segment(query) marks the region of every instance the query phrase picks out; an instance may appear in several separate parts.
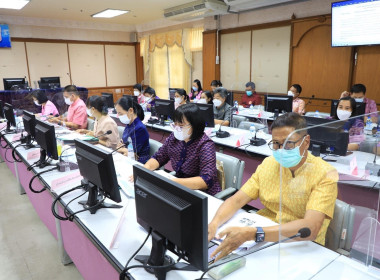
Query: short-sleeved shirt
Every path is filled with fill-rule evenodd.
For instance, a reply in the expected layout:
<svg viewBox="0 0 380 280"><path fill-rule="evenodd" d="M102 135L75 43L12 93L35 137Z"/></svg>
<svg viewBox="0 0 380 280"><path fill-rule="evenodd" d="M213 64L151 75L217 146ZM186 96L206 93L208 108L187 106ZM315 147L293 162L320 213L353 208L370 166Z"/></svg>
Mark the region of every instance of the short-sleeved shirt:
<svg viewBox="0 0 380 280"><path fill-rule="evenodd" d="M49 100L48 100L45 105L42 105L41 111L41 115L44 116L51 115L55 116L60 114L59 113L55 105Z"/></svg>
<svg viewBox="0 0 380 280"><path fill-rule="evenodd" d="M230 120L231 114L231 106L225 102L220 108L218 108L214 106L214 119L221 120Z"/></svg>
<svg viewBox="0 0 380 280"><path fill-rule="evenodd" d="M83 129L87 127L87 115L86 106L83 100L79 98L76 101L69 106L67 114L67 121L70 122L77 124L81 128Z"/></svg>
<svg viewBox="0 0 380 280"><path fill-rule="evenodd" d="M212 196L221 191L221 189L217 176L215 143L205 134L198 138L187 142L177 140L172 133L152 158L156 159L161 167L170 161L173 169L176 173L176 177L181 178L188 178L200 176L204 181L208 188L204 191Z"/></svg>
<svg viewBox="0 0 380 280"><path fill-rule="evenodd" d="M293 112L297 113L302 115L305 114L305 101L297 97L293 101Z"/></svg>
<svg viewBox="0 0 380 280"><path fill-rule="evenodd" d="M365 98L364 98L363 102L367 103L366 104L365 110L365 114L371 114L370 117L374 117L376 118L378 117L377 110L377 106L375 101L371 99Z"/></svg>
<svg viewBox="0 0 380 280"><path fill-rule="evenodd" d="M281 167L277 161L271 156L265 159L258 167L256 171L241 189L243 192L253 199L259 198L265 208L257 213L276 222L284 224L299 219L303 219L307 210L315 210L325 214L325 219L315 241L324 245L327 228L333 216L337 191L338 174L335 168L320 158L308 153L305 163L295 171L294 179L289 168ZM280 185L282 189L282 212L279 211L280 205ZM280 168L282 168L282 184L280 184Z"/></svg>
<svg viewBox="0 0 380 280"><path fill-rule="evenodd" d="M131 137L132 144L134 151L137 156L137 161L144 164L149 160L150 156L149 134L145 126L138 117L130 124L126 125L124 130L122 139L124 143L128 145L128 138Z"/></svg>

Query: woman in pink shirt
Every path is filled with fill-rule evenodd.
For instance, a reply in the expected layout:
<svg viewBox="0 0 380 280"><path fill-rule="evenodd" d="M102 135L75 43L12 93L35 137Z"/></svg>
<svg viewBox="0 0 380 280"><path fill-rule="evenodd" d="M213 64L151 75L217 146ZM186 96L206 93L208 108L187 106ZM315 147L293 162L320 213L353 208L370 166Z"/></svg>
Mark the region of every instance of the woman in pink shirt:
<svg viewBox="0 0 380 280"><path fill-rule="evenodd" d="M48 99L45 92L41 90L34 90L32 94L33 102L34 100L35 105L43 107L41 109L41 115L44 116L51 115L55 115L53 116L59 115L59 113L55 105L49 100Z"/></svg>

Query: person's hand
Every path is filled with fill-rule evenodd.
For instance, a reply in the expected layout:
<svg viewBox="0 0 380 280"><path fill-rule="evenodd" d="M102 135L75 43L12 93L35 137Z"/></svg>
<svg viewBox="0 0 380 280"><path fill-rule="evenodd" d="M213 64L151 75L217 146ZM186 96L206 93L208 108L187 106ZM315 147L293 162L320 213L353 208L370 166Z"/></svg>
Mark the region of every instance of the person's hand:
<svg viewBox="0 0 380 280"><path fill-rule="evenodd" d="M90 136L95 137L94 132L92 131L90 131L83 129L84 130L84 134L85 132L87 136Z"/></svg>
<svg viewBox="0 0 380 280"><path fill-rule="evenodd" d="M218 227L216 226L218 225L216 225L211 222L208 226L208 242L209 242L214 238Z"/></svg>
<svg viewBox="0 0 380 280"><path fill-rule="evenodd" d="M340 97L341 98L345 97L350 96L350 92L346 91L342 92L342 93Z"/></svg>
<svg viewBox="0 0 380 280"><path fill-rule="evenodd" d="M87 131L84 129L79 129L75 131L78 133L83 134Z"/></svg>
<svg viewBox="0 0 380 280"><path fill-rule="evenodd" d="M252 101L249 101L249 105L253 104L252 103Z"/></svg>
<svg viewBox="0 0 380 280"><path fill-rule="evenodd" d="M134 182L134 178L133 175L130 175L129 177L129 181L132 182Z"/></svg>
<svg viewBox="0 0 380 280"><path fill-rule="evenodd" d="M56 118L52 118L48 119L48 121L54 123L58 123L60 121L59 118L55 117Z"/></svg>
<svg viewBox="0 0 380 280"><path fill-rule="evenodd" d="M149 110L151 108L151 104L148 104L146 105Z"/></svg>
<svg viewBox="0 0 380 280"><path fill-rule="evenodd" d="M214 261L216 261L226 256L230 253L238 248L242 244L247 241L254 239L256 234L256 228L250 227L230 227L219 233L216 237L218 239L223 238L225 235L226 237L224 240L218 247L211 255L210 258L217 256Z"/></svg>

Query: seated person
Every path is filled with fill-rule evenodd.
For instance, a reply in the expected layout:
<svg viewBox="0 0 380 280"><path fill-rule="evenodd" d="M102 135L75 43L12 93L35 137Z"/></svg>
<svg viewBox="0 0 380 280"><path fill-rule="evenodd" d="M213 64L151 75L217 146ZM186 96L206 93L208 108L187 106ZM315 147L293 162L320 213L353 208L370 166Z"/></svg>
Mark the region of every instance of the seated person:
<svg viewBox="0 0 380 280"><path fill-rule="evenodd" d="M52 115L54 116L59 115L59 113L56 107L47 97L45 91L41 90L36 90L32 92L32 97L35 104L35 105L40 106L41 106L41 114L39 115L44 116Z"/></svg>
<svg viewBox="0 0 380 280"><path fill-rule="evenodd" d="M156 93L154 89L150 87L147 87L144 91L144 101L141 105L145 112L146 111L151 111L151 108L155 106L155 100L160 98L157 95L156 97Z"/></svg>
<svg viewBox="0 0 380 280"><path fill-rule="evenodd" d="M220 80L213 80L210 85L213 92L214 91L215 91L216 88L222 87L222 84Z"/></svg>
<svg viewBox="0 0 380 280"><path fill-rule="evenodd" d="M77 89L75 85L69 85L64 88L63 94L65 102L69 106L67 114L67 117L62 116L55 118L49 119L49 121L65 126L71 129L78 129L82 128L83 129L87 127L87 108L84 102L80 97L80 94Z"/></svg>
<svg viewBox="0 0 380 280"><path fill-rule="evenodd" d="M174 96L175 102L175 109L176 109L180 106L185 104L189 102L189 97L184 89L177 89Z"/></svg>
<svg viewBox="0 0 380 280"><path fill-rule="evenodd" d="M211 195L213 195L221 191L217 175L215 145L213 141L204 133L205 125L204 121L201 117L200 110L195 104L190 103L180 106L175 112L172 126L174 131L166 140L163 145L144 166L150 170L154 170L164 165L170 161L173 169L176 173L176 177L173 180L189 188L202 190Z"/></svg>
<svg viewBox="0 0 380 280"><path fill-rule="evenodd" d="M340 99L337 106L334 116L333 114L333 119L347 121L343 127L344 130L349 132L349 141L348 150L352 151L353 150L358 150L361 142L365 141L364 126L364 121L360 117L354 118L357 115L356 110L356 100L348 96Z"/></svg>
<svg viewBox="0 0 380 280"><path fill-rule="evenodd" d="M252 104L253 106L257 105L261 105L262 103L261 96L256 93L255 89L255 85L253 82L249 82L245 84L246 88L246 94L243 95L241 100L242 102L242 104L241 105L245 108L249 108Z"/></svg>
<svg viewBox="0 0 380 280"><path fill-rule="evenodd" d="M136 84L133 86L134 96L137 96L138 103L140 104L144 103L144 96L142 92L143 91L142 89L142 85L140 84Z"/></svg>
<svg viewBox="0 0 380 280"><path fill-rule="evenodd" d="M289 97L290 96L293 96L293 107L292 111L301 115L304 115L305 113L305 101L299 98L299 94L300 95L302 91L302 87L298 84L293 84L290 88L288 92Z"/></svg>
<svg viewBox="0 0 380 280"><path fill-rule="evenodd" d="M196 79L193 82L192 88L190 93L189 96L190 100L196 102L201 98L202 90L202 88L200 80Z"/></svg>
<svg viewBox="0 0 380 280"><path fill-rule="evenodd" d="M231 117L231 106L225 102L228 94L226 89L224 88L216 88L214 92L213 100L214 108L214 119L215 124L221 124L219 125L229 126L229 121Z"/></svg>
<svg viewBox="0 0 380 280"><path fill-rule="evenodd" d="M337 186L338 174L335 168L320 158L312 155L308 150L310 139L306 129L307 125L305 119L297 113L286 113L275 120L272 125L272 139L268 145L273 151L273 156L267 157L258 167L256 171L238 192L224 202L219 208L208 228L208 239L211 240L215 235L218 228L227 221L242 207L252 200L260 199L265 208L260 210L258 214L268 218L277 223L281 221L281 225L263 227L264 241L274 242L279 240L279 231L283 237L293 236L302 228L306 227L310 229L311 233L309 237L301 240L314 240L323 245L325 241L325 235L330 221L333 217L335 202L337 195ZM255 240L258 228L252 227L230 227L219 233L217 238L226 237L212 255L220 254L216 259L220 259L239 247L244 241ZM279 212L280 206L280 184L282 188L282 212ZM289 135L289 140L285 142Z"/></svg>
<svg viewBox="0 0 380 280"><path fill-rule="evenodd" d="M99 139L99 143L110 148L115 149L120 142L118 129L116 123L108 114L108 107L105 98L100 96L92 96L87 99L86 105L87 107L87 113L89 117L95 117L94 127L93 131L85 129L81 129L77 130L77 132L95 137L102 135ZM109 129L113 132L108 135L104 135Z"/></svg>
<svg viewBox="0 0 380 280"><path fill-rule="evenodd" d="M206 104L214 105L213 104L213 97L211 92L209 91L203 91L201 97L198 101L197 103Z"/></svg>
<svg viewBox="0 0 380 280"><path fill-rule="evenodd" d="M120 122L126 125L123 133L122 140L124 144L128 145L128 139L130 138L132 142L133 149L135 154L135 159L139 162L143 164L147 162L150 157L149 134L145 126L142 122L144 119L144 113L140 105L136 103L129 99L123 97L116 102L115 108L117 112ZM125 147L117 150L125 155L128 155L128 149Z"/></svg>
<svg viewBox="0 0 380 280"><path fill-rule="evenodd" d="M350 92L345 91L341 94L341 98L349 96L355 99L356 102L362 102L366 103L365 112L366 115L370 115L372 123L377 123L378 121L377 106L375 101L371 99L369 99L365 97L366 89L365 85L361 84L354 84L351 88ZM367 116L364 117L364 122L366 122L367 118Z"/></svg>

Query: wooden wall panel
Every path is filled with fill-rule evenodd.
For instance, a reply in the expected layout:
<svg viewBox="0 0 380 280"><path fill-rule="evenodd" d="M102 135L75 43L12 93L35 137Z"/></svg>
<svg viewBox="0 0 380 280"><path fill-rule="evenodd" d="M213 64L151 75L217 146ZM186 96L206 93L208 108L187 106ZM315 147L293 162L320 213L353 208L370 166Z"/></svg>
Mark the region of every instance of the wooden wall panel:
<svg viewBox="0 0 380 280"><path fill-rule="evenodd" d="M69 44L68 47L69 47L70 67L72 80L75 85L80 85L84 87L101 87L106 85L105 63L104 54L104 46L92 44L93 45L77 44Z"/></svg>
<svg viewBox="0 0 380 280"><path fill-rule="evenodd" d="M128 85L136 83L136 65L135 46L125 46L109 45L105 45L106 66L107 80L107 86L115 86Z"/></svg>
<svg viewBox="0 0 380 280"><path fill-rule="evenodd" d="M361 83L365 85L367 89L366 95L368 98L376 100L376 104L380 104L380 83L379 79L380 75L380 46L364 46L357 48L357 63L354 69L354 76L352 84ZM349 88L346 89L349 90Z"/></svg>
<svg viewBox="0 0 380 280"><path fill-rule="evenodd" d="M136 68L136 83L141 83L144 79L143 61L143 57L141 56L140 55L140 43L136 43L135 50Z"/></svg>
<svg viewBox="0 0 380 280"><path fill-rule="evenodd" d="M305 31L302 36L298 36L299 40L293 40L292 52L292 58L291 83L299 83L303 88L301 97L310 97L314 94L316 98L324 98L328 99L339 98L341 92L345 90L350 83L351 78L352 60L352 48L347 47L343 48L331 48L331 21L328 19L325 23L315 19L314 24L310 27L310 22L305 21L295 22L293 28L295 34L299 34L298 29ZM306 31L304 27L305 23L309 27Z"/></svg>
<svg viewBox="0 0 380 280"><path fill-rule="evenodd" d="M216 49L217 45L217 37L216 30L210 31L203 32L203 76L202 85L205 90L211 90L210 85L211 81L215 79L220 80L220 65L215 63L217 61L215 60L217 53Z"/></svg>
<svg viewBox="0 0 380 280"><path fill-rule="evenodd" d="M5 48L1 49L0 56L0 90L4 90L3 78L21 78L26 76L28 80L28 72L26 60L26 55L24 42L12 42L12 48Z"/></svg>

